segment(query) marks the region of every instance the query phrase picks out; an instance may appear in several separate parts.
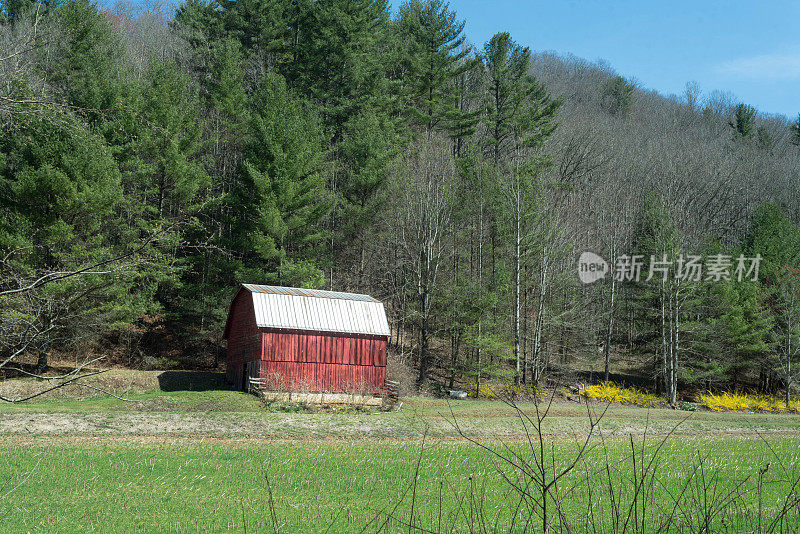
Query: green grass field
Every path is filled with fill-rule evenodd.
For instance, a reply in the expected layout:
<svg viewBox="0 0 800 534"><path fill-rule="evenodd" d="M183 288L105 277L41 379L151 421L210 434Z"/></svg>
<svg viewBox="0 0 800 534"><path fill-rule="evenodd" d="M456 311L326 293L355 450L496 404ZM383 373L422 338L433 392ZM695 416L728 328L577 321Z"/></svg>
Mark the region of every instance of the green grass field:
<svg viewBox="0 0 800 534"><path fill-rule="evenodd" d="M472 532L541 532L534 481L523 462L533 463L541 449L529 447L524 427L510 408L498 402L473 400L450 403L437 399L409 398L396 413L285 413L266 409L253 397L237 392L205 388L165 391L145 381L124 401L103 395L51 396L26 404L0 407L0 529L4 532ZM800 532L800 416L701 412L694 413L611 406L581 461L548 492L548 511L553 532L615 532L657 532L669 525L668 532ZM556 403L542 426L546 480L572 462L587 431L586 408L577 403ZM469 435L518 465L514 466L458 435L454 421ZM534 406L526 404L520 407L531 415Z"/></svg>
<svg viewBox="0 0 800 534"><path fill-rule="evenodd" d="M108 531L115 532L208 531L293 532L406 531L415 504L413 523L426 530L465 532L478 527L480 514L490 531L508 531L515 519L518 527L528 521L530 506L518 508L520 497L494 470L499 465L477 447L450 441L429 441L423 451L420 442L323 440L319 441L174 443L99 443L87 442L3 444L0 448L0 472L5 496L0 504L4 532L49 532ZM766 527L785 501L789 486L773 454L778 453L791 473L799 472L797 440L773 437L765 442L757 438L675 439L664 445L652 490L647 491L647 531L673 510L675 497L702 458L708 480L694 479L687 494L680 501L680 524L696 527L703 519L701 485L713 485L712 528L746 532L758 520L758 471L770 464L761 485L762 519ZM596 448L561 485L565 493L575 488L563 501L564 512L578 528L592 502L593 512L607 529L611 527L609 499L601 484L606 480L604 449ZM607 445L607 452L613 457L611 478L624 504L631 500L633 484L625 464L615 463L629 454L625 441L617 440ZM575 448L567 441L554 443L557 465L563 465ZM786 520L796 529L800 524L796 508ZM595 497L590 501L587 488L594 485ZM415 473L419 475L413 499ZM587 470L591 471L588 486L585 479Z"/></svg>

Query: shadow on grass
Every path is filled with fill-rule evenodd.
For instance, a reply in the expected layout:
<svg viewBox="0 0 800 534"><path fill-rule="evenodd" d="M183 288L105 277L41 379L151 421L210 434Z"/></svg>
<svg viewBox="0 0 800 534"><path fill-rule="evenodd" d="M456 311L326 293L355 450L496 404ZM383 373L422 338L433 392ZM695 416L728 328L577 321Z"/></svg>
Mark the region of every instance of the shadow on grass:
<svg viewBox="0 0 800 534"><path fill-rule="evenodd" d="M193 371L165 371L158 375L158 380L160 389L166 392L183 391L198 391L227 390L231 389L225 379L225 373L221 372Z"/></svg>

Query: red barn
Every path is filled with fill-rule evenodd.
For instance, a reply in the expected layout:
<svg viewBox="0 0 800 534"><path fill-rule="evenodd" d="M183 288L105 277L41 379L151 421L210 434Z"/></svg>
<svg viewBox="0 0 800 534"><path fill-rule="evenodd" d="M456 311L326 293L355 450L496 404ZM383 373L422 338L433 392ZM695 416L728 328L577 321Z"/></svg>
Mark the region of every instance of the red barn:
<svg viewBox="0 0 800 534"><path fill-rule="evenodd" d="M232 301L223 337L227 340L227 380L238 388L247 389L249 378L262 378L270 388L294 391L323 392L348 392L356 390L380 394L385 392L387 344L390 331L383 304L367 295L271 286L243 284Z"/></svg>

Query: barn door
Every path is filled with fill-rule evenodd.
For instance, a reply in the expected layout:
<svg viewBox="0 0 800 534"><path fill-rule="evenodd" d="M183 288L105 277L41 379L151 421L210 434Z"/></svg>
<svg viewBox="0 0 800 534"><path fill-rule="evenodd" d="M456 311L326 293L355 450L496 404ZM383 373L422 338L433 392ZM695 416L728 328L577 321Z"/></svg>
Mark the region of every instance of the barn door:
<svg viewBox="0 0 800 534"><path fill-rule="evenodd" d="M256 360L247 362L243 378L243 388L246 392L250 390L250 379L256 379L260 377L260 372L261 360Z"/></svg>

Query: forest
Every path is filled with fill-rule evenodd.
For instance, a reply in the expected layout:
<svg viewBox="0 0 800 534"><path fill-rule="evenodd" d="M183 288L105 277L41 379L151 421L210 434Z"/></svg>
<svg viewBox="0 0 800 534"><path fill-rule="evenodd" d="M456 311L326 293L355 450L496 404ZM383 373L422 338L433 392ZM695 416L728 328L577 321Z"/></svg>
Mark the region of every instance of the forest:
<svg viewBox="0 0 800 534"><path fill-rule="evenodd" d="M56 358L80 367L101 359L139 369L208 368L222 364L222 331L230 300L241 282L367 293L383 301L390 317L392 354L420 390L455 386L479 392L484 382L530 388L550 380L627 380L667 396L673 406L686 390L748 390L797 397L800 365L800 119L764 114L722 90L707 90L690 81L682 95L661 95L617 74L610 65L533 49L500 32L485 43L470 43L463 20L442 0L407 0L393 10L385 0L187 0L174 9L158 4L101 6L88 0L2 0L0 20L0 373L43 373ZM579 280L578 257L587 250L606 260L610 274L589 285ZM680 277L688 259L730 267L714 276ZM645 259L641 277L619 276L616 267L636 256ZM735 276L740 257L759 258L758 271Z"/></svg>

